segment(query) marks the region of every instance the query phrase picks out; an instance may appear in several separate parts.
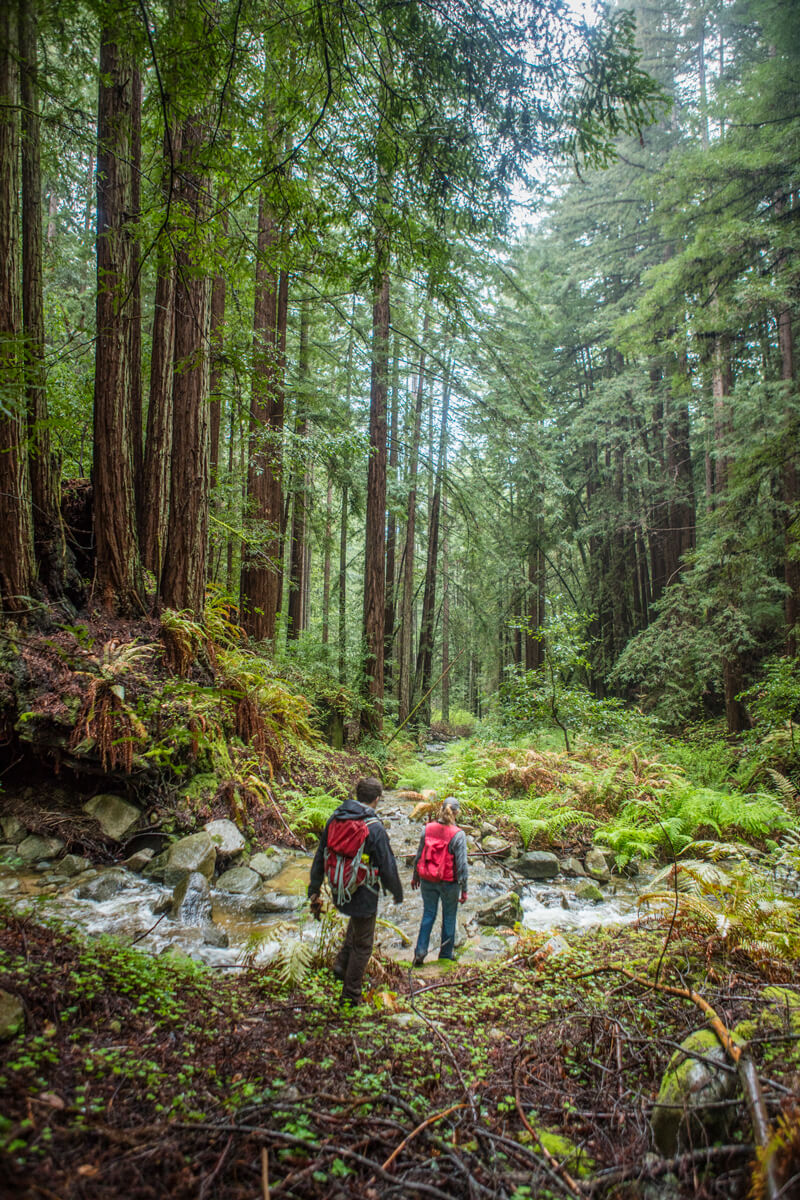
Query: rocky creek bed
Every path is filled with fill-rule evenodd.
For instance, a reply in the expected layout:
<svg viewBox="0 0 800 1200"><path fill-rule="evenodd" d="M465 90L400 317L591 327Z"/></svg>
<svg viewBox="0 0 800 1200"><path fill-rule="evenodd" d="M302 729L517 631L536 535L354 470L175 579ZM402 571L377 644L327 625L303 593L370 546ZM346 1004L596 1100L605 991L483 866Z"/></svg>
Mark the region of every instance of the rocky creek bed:
<svg viewBox="0 0 800 1200"><path fill-rule="evenodd" d="M19 911L35 899L36 906L93 935L109 933L153 953L183 953L214 966L229 967L239 963L254 933L260 937L255 959L266 962L287 939L316 937L315 925L307 919L305 897L312 854L303 850L277 845L247 849L243 833L229 820L213 820L197 833L171 841L159 855L148 843L153 837L129 838L141 814L121 797L100 796L85 806L107 837L124 839L135 850L114 866L94 864L81 856L66 853L59 837L31 834L18 817L0 818L0 893ZM470 852L469 900L460 908L457 947L465 962L493 958L505 952L515 924L531 930L576 931L625 923L635 919L641 880L612 876L607 859L595 850L580 859L543 851L521 852L507 843L491 825L467 829ZM382 899L378 946L385 955L404 963L410 960L421 914L421 899L410 888L411 866L423 823L411 817L416 802L388 790L378 809L389 833L405 885L405 900L401 907Z"/></svg>

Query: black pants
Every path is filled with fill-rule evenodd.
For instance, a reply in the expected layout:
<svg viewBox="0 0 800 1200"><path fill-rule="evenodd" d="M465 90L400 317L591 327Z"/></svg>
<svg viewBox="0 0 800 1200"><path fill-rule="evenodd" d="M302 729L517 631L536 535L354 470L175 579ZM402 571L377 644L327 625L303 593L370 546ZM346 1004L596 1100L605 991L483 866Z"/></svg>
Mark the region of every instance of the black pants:
<svg viewBox="0 0 800 1200"><path fill-rule="evenodd" d="M357 1002L361 1000L362 986L364 977L373 946L376 922L376 914L366 917L350 917L344 941L335 961L334 972L343 980L342 999Z"/></svg>

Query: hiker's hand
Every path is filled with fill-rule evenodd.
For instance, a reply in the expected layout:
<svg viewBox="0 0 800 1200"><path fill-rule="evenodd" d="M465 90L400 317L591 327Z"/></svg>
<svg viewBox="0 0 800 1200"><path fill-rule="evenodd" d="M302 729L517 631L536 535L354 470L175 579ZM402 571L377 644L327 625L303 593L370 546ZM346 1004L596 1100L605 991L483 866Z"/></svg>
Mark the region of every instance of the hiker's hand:
<svg viewBox="0 0 800 1200"><path fill-rule="evenodd" d="M460 903L463 904L467 900L468 896L467 892L463 891L460 896Z"/></svg>
<svg viewBox="0 0 800 1200"><path fill-rule="evenodd" d="M316 893L310 897L310 907L313 919L320 922L323 909L323 901L320 894Z"/></svg>
<svg viewBox="0 0 800 1200"><path fill-rule="evenodd" d="M420 886L420 882L419 878L413 878L411 884L412 890L417 890Z"/></svg>

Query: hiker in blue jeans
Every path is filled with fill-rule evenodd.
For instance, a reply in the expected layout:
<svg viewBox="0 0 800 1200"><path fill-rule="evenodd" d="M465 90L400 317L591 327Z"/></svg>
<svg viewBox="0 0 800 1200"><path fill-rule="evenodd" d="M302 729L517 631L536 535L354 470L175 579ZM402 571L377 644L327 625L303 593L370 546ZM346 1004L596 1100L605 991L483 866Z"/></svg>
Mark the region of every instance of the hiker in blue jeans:
<svg viewBox="0 0 800 1200"><path fill-rule="evenodd" d="M420 888L423 905L423 913L415 950L413 964L419 966L423 965L440 902L442 909L442 928L439 960L454 960L457 912L458 904L466 902L468 879L466 834L455 823L460 805L455 797L446 797L436 821L427 824L420 840L413 867L412 889Z"/></svg>

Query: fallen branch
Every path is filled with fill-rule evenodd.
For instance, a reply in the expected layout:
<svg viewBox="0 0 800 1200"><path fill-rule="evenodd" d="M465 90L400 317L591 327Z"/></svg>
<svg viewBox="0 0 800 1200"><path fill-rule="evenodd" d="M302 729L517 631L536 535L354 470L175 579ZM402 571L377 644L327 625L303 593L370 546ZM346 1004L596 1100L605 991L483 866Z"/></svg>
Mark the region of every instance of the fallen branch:
<svg viewBox="0 0 800 1200"><path fill-rule="evenodd" d="M387 1170L390 1165L410 1141L414 1138L426 1128L442 1119L455 1111L463 1109L468 1106L464 1103L459 1103L451 1106L446 1109L434 1114L422 1122L404 1138L402 1142L397 1146L386 1161L382 1164L382 1170Z"/></svg>

